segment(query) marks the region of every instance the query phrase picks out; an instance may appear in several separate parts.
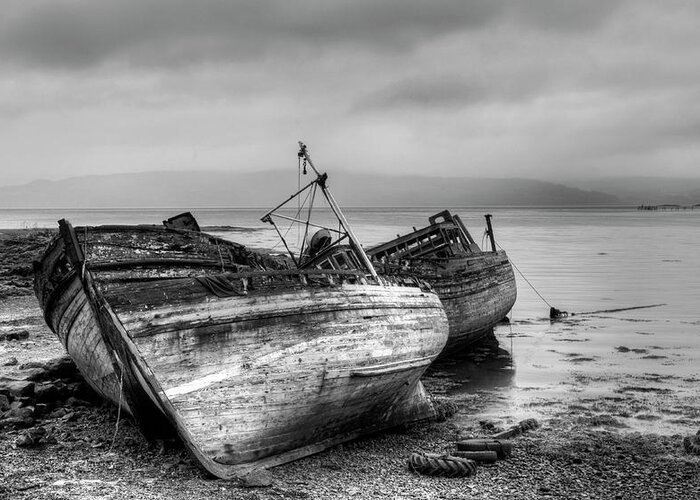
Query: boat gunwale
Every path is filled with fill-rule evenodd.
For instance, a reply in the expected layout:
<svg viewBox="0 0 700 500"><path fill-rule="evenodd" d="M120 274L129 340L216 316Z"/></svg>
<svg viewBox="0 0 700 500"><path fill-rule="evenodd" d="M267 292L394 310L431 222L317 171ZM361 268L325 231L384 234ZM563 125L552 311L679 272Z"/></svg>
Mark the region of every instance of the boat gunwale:
<svg viewBox="0 0 700 500"><path fill-rule="evenodd" d="M121 224L105 224L107 225L81 226L75 226L74 229L79 238L83 236L85 232L90 233L158 233L162 234L175 233L184 234L194 236L203 237L216 242L233 247L239 250L251 250L242 244L216 236L206 232L179 228L172 228L157 224L139 224L135 225Z"/></svg>
<svg viewBox="0 0 700 500"><path fill-rule="evenodd" d="M325 275L330 274L348 276L365 277L365 274L360 271L341 269L313 269L278 269L241 271L217 273L202 273L202 275L232 275L236 278L275 276ZM115 268L142 267L146 267L162 265L176 265L181 264L206 266L215 264L219 269L222 265L217 261L194 259L143 259L139 260L117 261L111 263L104 263L86 264L87 269L94 271L103 271ZM165 278L162 279L191 279L184 277L175 277ZM236 267L230 265L226 267Z"/></svg>
<svg viewBox="0 0 700 500"><path fill-rule="evenodd" d="M458 275L466 275L471 274L475 271L470 261L483 261L486 256L491 255L495 258L481 266L480 270L489 270L494 268L511 266L510 262L505 251L500 250L497 252L484 252L446 258L428 258L398 259L417 263L424 262L429 265L438 266L442 263L448 264L461 261L466 262L463 267L448 269L444 267L444 271L439 272L423 271L412 267L404 268L393 260L377 266L385 276L404 276L408 275L416 277L423 280L438 279L443 279Z"/></svg>

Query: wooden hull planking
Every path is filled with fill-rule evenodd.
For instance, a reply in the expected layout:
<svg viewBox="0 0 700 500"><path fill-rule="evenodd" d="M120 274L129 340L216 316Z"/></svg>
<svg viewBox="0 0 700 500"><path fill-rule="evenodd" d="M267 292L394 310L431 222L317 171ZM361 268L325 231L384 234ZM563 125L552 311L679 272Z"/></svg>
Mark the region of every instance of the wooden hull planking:
<svg viewBox="0 0 700 500"><path fill-rule="evenodd" d="M122 380L117 374L113 365L114 360L104 341L95 310L90 303L79 277L80 270L71 269L67 262L62 241L58 237L48 247L41 261L35 264L35 291L47 324L57 336L88 384L101 396L122 407L129 414L133 413L127 402L120 397Z"/></svg>
<svg viewBox="0 0 700 500"><path fill-rule="evenodd" d="M442 355L458 354L474 344L482 340L492 331L493 327L505 317L514 305L517 295L516 283L512 267L503 251L478 253L471 256L455 259L448 268L440 274L418 276L431 284L444 305L450 327L450 334Z"/></svg>
<svg viewBox="0 0 700 500"><path fill-rule="evenodd" d="M195 445L218 463L240 466L318 442L370 428L375 430L406 421L396 419L398 413L405 417L402 406L418 389L419 377L440 351L446 339L447 326L438 299L411 288L345 285L332 289L308 290L227 298L194 298L175 307L168 304L166 291L148 301L133 290L129 293L142 307L119 303L113 289L108 300L159 384L158 398L168 398L189 431ZM413 418L426 418L426 404ZM442 328L444 335L434 334Z"/></svg>
<svg viewBox="0 0 700 500"><path fill-rule="evenodd" d="M429 283L441 299L449 320L450 334L442 355L454 355L462 353L471 345L480 341L490 333L495 325L505 317L515 303L517 293L513 269L504 251L482 251L474 241L457 215L451 215L447 210L429 218L430 225L367 250L378 269L388 275L411 276Z"/></svg>

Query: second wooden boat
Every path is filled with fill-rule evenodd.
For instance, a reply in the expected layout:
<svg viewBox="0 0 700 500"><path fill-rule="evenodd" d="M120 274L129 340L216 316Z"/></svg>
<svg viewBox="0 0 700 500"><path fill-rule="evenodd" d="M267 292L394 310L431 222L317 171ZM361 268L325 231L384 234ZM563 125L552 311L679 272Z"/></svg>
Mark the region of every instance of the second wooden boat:
<svg viewBox="0 0 700 500"><path fill-rule="evenodd" d="M367 253L381 272L388 275L416 277L431 284L443 302L449 322L450 330L448 341L442 355L457 355L468 352L469 347L482 340L492 331L494 326L505 317L514 305L517 294L514 273L505 251L496 249L489 215L486 216L488 233L492 247L491 251L482 250L473 239L459 217L446 210L429 218L429 225L383 244L368 249Z"/></svg>

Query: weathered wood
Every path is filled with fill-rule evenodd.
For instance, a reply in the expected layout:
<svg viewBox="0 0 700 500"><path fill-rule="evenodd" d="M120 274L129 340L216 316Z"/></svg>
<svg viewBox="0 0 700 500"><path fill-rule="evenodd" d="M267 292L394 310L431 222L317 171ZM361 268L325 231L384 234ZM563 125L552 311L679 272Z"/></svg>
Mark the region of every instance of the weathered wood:
<svg viewBox="0 0 700 500"><path fill-rule="evenodd" d="M432 415L432 407L418 378L442 349L447 337L448 320L436 294L420 288L411 276L371 282L360 271L279 269L279 264L237 245L200 233L139 225L132 233L122 225L78 229L75 233L85 255L85 276L68 263L60 238L50 246L36 269L36 290L47 319L91 385L103 396L122 406L148 428L148 411L164 415L204 466L219 477L229 477L251 467L283 463L362 434ZM240 293L219 297L200 280L203 275L223 280Z"/></svg>
<svg viewBox="0 0 700 500"><path fill-rule="evenodd" d="M145 308L118 306L115 311L170 400L202 449L216 450L216 456L228 464L245 463L296 448L316 439L327 439L381 422L389 425L396 407L412 391L420 375L439 351L445 339L435 335L434 328L440 324L441 311L436 299L413 288L352 285L232 298L193 297L190 303L181 302L174 309L157 296L151 304L140 298ZM389 363L404 363L400 370L386 370ZM362 370L367 377L357 377ZM205 420L213 424L203 427Z"/></svg>
<svg viewBox="0 0 700 500"><path fill-rule="evenodd" d="M468 251L468 247L461 246L459 229L451 222L441 222L418 230L367 250L368 255L377 262L386 259L393 261L430 256L444 257L455 253Z"/></svg>
<svg viewBox="0 0 700 500"><path fill-rule="evenodd" d="M484 252L477 247L457 216L451 216L447 210L430 218L431 225L372 248L367 251L378 270L386 275L415 277L430 284L442 301L449 321L450 334L442 355L460 354L491 332L494 325L503 319L515 303L517 293L513 269L504 251Z"/></svg>
<svg viewBox="0 0 700 500"><path fill-rule="evenodd" d="M485 217L486 222L487 226L487 234L489 238L491 245L492 251L496 252L496 247L493 230L491 221L492 215L490 214L486 214Z"/></svg>
<svg viewBox="0 0 700 500"><path fill-rule="evenodd" d="M64 219L59 221L59 231L65 243L66 253L71 264L78 267L84 260L84 256L73 228L71 224Z"/></svg>
<svg viewBox="0 0 700 500"><path fill-rule="evenodd" d="M201 231L200 227L193 215L189 212L184 212L163 221L163 225L168 228L175 229L183 230L187 230L199 232Z"/></svg>

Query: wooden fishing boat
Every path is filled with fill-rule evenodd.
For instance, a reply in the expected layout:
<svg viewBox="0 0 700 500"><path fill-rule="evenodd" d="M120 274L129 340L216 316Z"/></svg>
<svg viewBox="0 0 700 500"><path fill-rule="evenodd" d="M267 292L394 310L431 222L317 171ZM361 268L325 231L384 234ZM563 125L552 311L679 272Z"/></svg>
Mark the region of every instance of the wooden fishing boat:
<svg viewBox="0 0 700 500"><path fill-rule="evenodd" d="M161 226L119 226L73 227L65 220L59 222L60 233L35 265L35 289L46 319L93 388L133 416L147 436L158 436L164 429L175 429L203 466L214 475L228 479L258 467L268 467L293 460L367 433L431 416L434 409L418 379L446 343L448 323L437 295L417 279L379 278L339 210L340 230L350 245L327 244L311 258L303 257L306 267L294 266L252 252L242 246L198 231L197 223L186 216L170 219ZM330 200L323 174L304 189L319 190ZM271 210L264 219L273 221L277 213Z"/></svg>
<svg viewBox="0 0 700 500"><path fill-rule="evenodd" d="M505 251L496 249L490 217L486 215L487 231L491 244L491 251L481 250L468 231L459 217L446 210L429 218L429 225L366 251L378 269L384 274L399 276L413 276L430 283L442 301L448 317L450 330L448 341L442 355L456 355L466 353L470 346L482 340L492 332L494 326L505 317L515 303L517 293L514 273Z"/></svg>

